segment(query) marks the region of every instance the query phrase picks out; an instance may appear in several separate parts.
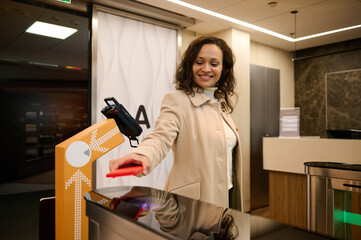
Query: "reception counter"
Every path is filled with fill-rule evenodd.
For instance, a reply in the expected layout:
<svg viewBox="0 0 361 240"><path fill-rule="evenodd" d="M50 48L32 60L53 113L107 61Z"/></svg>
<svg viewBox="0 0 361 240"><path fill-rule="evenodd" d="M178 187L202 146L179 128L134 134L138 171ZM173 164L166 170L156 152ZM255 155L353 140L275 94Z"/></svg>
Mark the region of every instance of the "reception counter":
<svg viewBox="0 0 361 240"><path fill-rule="evenodd" d="M159 190L145 187L129 187L121 186L94 190L89 192L85 195L86 203L86 214L89 219L89 239L93 240L106 239L145 239L149 240L154 239L243 239L285 239L292 238L293 240L302 239L327 239L322 236L308 232L267 219L230 209L191 199Z"/></svg>
<svg viewBox="0 0 361 240"><path fill-rule="evenodd" d="M338 162L352 164L361 164L361 140L339 139L329 139L308 137L294 138L288 138L268 137L263 139L263 166L264 170L283 172L301 174L305 174L304 166L304 162L316 161L319 162Z"/></svg>
<svg viewBox="0 0 361 240"><path fill-rule="evenodd" d="M298 227L303 229L307 229L307 179L305 173L304 162L334 162L350 164L361 164L361 140L341 139L328 139L308 137L294 138L288 138L268 137L263 139L263 168L269 171L269 205L270 217L275 220ZM355 196L355 205L360 207L360 196Z"/></svg>

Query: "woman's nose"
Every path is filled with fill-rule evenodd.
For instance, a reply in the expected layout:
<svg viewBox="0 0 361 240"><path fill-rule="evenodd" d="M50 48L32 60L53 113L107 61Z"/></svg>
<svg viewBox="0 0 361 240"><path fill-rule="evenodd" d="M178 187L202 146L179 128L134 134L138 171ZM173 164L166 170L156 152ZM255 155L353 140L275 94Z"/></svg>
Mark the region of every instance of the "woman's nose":
<svg viewBox="0 0 361 240"><path fill-rule="evenodd" d="M202 68L202 71L207 72L211 71L210 70L210 68L209 64L204 64Z"/></svg>

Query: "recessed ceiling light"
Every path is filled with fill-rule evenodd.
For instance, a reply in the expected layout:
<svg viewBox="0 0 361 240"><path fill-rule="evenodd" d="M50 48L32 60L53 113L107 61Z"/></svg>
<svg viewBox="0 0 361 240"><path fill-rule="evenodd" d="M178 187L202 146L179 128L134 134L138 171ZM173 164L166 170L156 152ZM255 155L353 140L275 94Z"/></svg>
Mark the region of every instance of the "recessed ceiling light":
<svg viewBox="0 0 361 240"><path fill-rule="evenodd" d="M79 30L76 29L62 26L43 22L39 21L37 21L27 29L26 32L40 35L50 37L61 39L65 39Z"/></svg>
<svg viewBox="0 0 361 240"><path fill-rule="evenodd" d="M277 2L269 2L268 5L270 7L276 7L277 6Z"/></svg>
<svg viewBox="0 0 361 240"><path fill-rule="evenodd" d="M200 12L219 18L227 21L235 23L241 26L256 30L276 37L292 42L295 42L304 40L317 37L334 33L344 31L361 27L361 24L340 29L338 29L321 33L306 36L298 38L292 38L287 36L267 29L239 20L210 10L193 5L179 0L166 0L168 1Z"/></svg>

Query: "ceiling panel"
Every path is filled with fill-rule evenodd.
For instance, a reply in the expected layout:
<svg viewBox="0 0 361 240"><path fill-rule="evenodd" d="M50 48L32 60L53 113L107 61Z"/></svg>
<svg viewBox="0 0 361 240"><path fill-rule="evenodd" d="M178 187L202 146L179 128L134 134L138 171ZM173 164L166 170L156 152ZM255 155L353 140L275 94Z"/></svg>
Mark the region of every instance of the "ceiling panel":
<svg viewBox="0 0 361 240"><path fill-rule="evenodd" d="M255 24L261 21L267 21L267 19L273 18L284 14L288 14L292 11L306 6L312 5L321 0L307 0L303 1L291 0L286 0L274 1L277 2L275 7L271 7L267 4L272 1L258 0L246 0L227 8L223 9L221 13L238 19L244 21Z"/></svg>
<svg viewBox="0 0 361 240"><path fill-rule="evenodd" d="M195 25L188 28L187 29L187 30L199 33L203 33L206 34L211 32L212 33L216 33L230 27L225 23L219 22L213 22L211 26L207 21L202 21L200 22L199 22Z"/></svg>
<svg viewBox="0 0 361 240"><path fill-rule="evenodd" d="M187 0L183 1L200 7L201 7L214 11L222 10L222 9L231 7L237 3L246 1L244 0L203 0Z"/></svg>
<svg viewBox="0 0 361 240"><path fill-rule="evenodd" d="M0 30L3 34L0 38L0 60L19 62L37 62L47 64L56 64L61 66L70 65L84 68L88 68L88 37L89 33L88 26L88 18L60 10L56 10L28 4L6 0L1 0L0 5ZM64 40L37 35L25 32L27 28L33 24L36 20L45 22L78 29L76 33Z"/></svg>
<svg viewBox="0 0 361 240"><path fill-rule="evenodd" d="M8 49L14 49L21 50L25 52L38 52L49 51L53 47L60 43L63 40L59 39L46 37L30 33L23 32L20 36L13 41L11 43L8 47Z"/></svg>
<svg viewBox="0 0 361 240"><path fill-rule="evenodd" d="M0 0L0 30L2 34L0 38L0 59L13 59L21 61L28 59L46 61L45 53L54 58L51 62L58 62L62 65L70 63L74 65L86 68L88 64L88 41L89 35L87 18L67 12L55 10L8 0ZM361 0L274 0L278 3L274 8L267 5L272 0L184 0L187 2L231 17L257 25L288 36L295 31L298 37L336 29L354 25L361 24ZM318 46L357 38L361 38L361 28L303 41L294 44L290 42L244 27L226 21L203 13L177 5L166 0L136 0L139 2L196 19L196 24L185 29L201 34L212 34L232 27L250 33L251 40L288 51L292 51L296 48L300 49ZM58 24L65 26L77 28L78 32L65 40L52 39L27 33L24 31L36 20ZM73 0L71 4L77 5L92 1ZM291 14L291 10L298 10L296 17L297 25L295 29L295 15ZM107 0L125 2L129 0Z"/></svg>
<svg viewBox="0 0 361 240"><path fill-rule="evenodd" d="M227 16L242 20L287 36L296 31L296 36L299 37L342 28L349 26L361 24L361 0L276 0L277 4L274 8L267 5L272 0L246 0L234 1L230 0L220 1L192 0L185 0L185 2L220 13ZM211 16L171 3L166 0L138 0L138 1L161 8L179 13L196 19L197 23L187 29L203 34L211 34L220 31L223 25L223 30L233 27L250 33L251 40L289 51L293 51L294 47L284 40L276 38L266 34L247 28ZM301 47L313 47L336 42L340 40L343 41L360 38L359 29L355 29L346 32L336 33L331 36L320 37L297 43ZM295 26L295 15L290 12L297 9L296 20L296 29ZM215 28L211 28L214 24Z"/></svg>
<svg viewBox="0 0 361 240"><path fill-rule="evenodd" d="M71 36L53 47L53 51L62 52L60 51L65 51L71 54L77 55L82 54L85 52L87 53L88 51L88 45L86 44L88 41L88 32L89 32L87 27L83 28L78 33Z"/></svg>
<svg viewBox="0 0 361 240"><path fill-rule="evenodd" d="M83 28L88 26L88 19L84 17L64 12L52 10L48 10L43 13L43 14L39 16L38 20L46 22L63 26L78 29L83 29Z"/></svg>
<svg viewBox="0 0 361 240"><path fill-rule="evenodd" d="M297 15L297 32L299 32L299 36L309 35L332 30L343 28L350 26L357 25L361 24L361 1L353 0L330 0L328 1L320 2L319 4L299 10L299 12Z"/></svg>
<svg viewBox="0 0 361 240"><path fill-rule="evenodd" d="M46 11L40 8L35 7L30 5L25 5L20 3L9 1L0 1L0 32L2 33L0 39L0 47L7 47L11 42L17 38L41 15Z"/></svg>

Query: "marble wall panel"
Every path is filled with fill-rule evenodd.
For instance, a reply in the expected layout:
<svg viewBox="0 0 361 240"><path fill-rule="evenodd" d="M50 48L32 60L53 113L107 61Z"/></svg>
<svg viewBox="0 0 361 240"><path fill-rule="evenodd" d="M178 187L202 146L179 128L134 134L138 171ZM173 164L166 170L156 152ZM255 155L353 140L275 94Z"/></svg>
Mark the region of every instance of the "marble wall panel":
<svg viewBox="0 0 361 240"><path fill-rule="evenodd" d="M327 129L333 130L356 129L361 129L361 69L358 70L326 74L326 125Z"/></svg>
<svg viewBox="0 0 361 240"><path fill-rule="evenodd" d="M300 128L301 136L315 136L326 137L326 75L335 72L348 72L346 71L361 69L361 38L355 40L299 51L297 51L296 59L300 58L294 62L295 72L295 107L300 107ZM339 97L341 93L335 94Z"/></svg>

